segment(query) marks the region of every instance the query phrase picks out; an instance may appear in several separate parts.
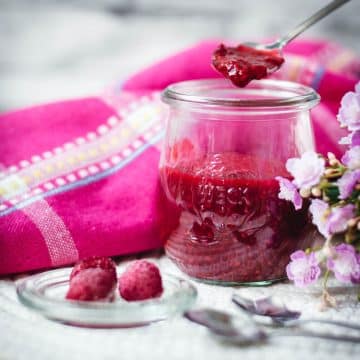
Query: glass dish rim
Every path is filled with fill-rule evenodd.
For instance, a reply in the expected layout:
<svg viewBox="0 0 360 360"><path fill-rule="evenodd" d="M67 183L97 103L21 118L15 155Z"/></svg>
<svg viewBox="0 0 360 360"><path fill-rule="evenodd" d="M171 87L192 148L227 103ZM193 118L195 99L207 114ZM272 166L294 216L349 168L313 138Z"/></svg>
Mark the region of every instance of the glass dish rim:
<svg viewBox="0 0 360 360"><path fill-rule="evenodd" d="M34 282L41 281L51 285L54 280L67 282L72 268L61 268L38 273L16 281L16 291L19 301L25 306L48 318L59 321L72 323L75 325L79 325L115 327L142 324L163 320L168 317L185 310L192 305L197 296L197 291L194 285L188 280L166 272L162 274L164 283L171 281L176 283L176 290L165 297L161 297L147 300L131 302L101 302L71 301L63 299L52 298L40 292L41 286ZM138 312L140 315L148 310L147 318L143 320L129 321L122 322L120 318L126 313ZM77 314L73 319L69 319L69 311ZM109 315L114 315L117 319L108 320ZM99 321L103 313L104 325ZM160 315L154 314L158 308ZM63 312L63 316L59 315Z"/></svg>
<svg viewBox="0 0 360 360"><path fill-rule="evenodd" d="M227 79L201 79L199 80L187 80L171 84L165 88L161 96L163 101L168 104L185 103L204 106L209 105L213 107L235 107L241 110L256 108L274 108L295 107L297 106L311 108L320 102L320 96L313 88L295 82L280 80L269 79L253 81L244 88L236 88ZM294 93L294 96L271 99L259 99L251 100L231 98L223 98L211 96L200 96L194 92L201 87L205 87L243 91L252 90L259 91L263 90L286 91Z"/></svg>

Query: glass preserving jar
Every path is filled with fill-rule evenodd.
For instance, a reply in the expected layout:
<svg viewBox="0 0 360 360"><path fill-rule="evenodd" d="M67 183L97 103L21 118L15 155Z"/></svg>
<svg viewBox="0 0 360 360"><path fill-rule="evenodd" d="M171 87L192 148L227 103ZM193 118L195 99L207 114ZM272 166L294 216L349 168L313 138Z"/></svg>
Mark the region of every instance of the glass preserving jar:
<svg viewBox="0 0 360 360"><path fill-rule="evenodd" d="M179 224L165 243L166 255L174 261L183 272L199 280L226 285L243 284L263 285L283 279L292 252L309 246L313 240L313 232L308 218L306 201L301 210L296 211L290 202L278 199L279 186L275 176L290 177L284 166L288 158L297 157L306 151L314 149L314 140L309 110L319 102L319 96L314 90L296 83L273 80L254 81L245 88L235 88L228 81L220 79L179 82L170 86L163 92L162 99L169 107L165 138L160 163L160 176L166 195L180 210Z"/></svg>

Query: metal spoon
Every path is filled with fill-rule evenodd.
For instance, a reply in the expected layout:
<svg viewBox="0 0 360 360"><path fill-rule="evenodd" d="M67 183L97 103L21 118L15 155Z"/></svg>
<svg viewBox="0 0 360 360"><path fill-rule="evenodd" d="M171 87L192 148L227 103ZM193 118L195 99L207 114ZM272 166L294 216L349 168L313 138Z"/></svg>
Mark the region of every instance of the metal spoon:
<svg viewBox="0 0 360 360"><path fill-rule="evenodd" d="M212 309L208 309L191 310L186 312L184 315L187 319L191 321L206 327L216 336L229 341L235 342L242 345L247 345L264 341L267 339L267 334L262 330L252 321L246 326L243 325L239 318L224 312Z"/></svg>
<svg viewBox="0 0 360 360"><path fill-rule="evenodd" d="M311 26L319 21L334 11L341 6L350 1L351 0L335 0L330 3L324 7L319 10L310 17L298 25L293 29L285 35L279 38L275 42L268 44L263 44L251 42L246 43L245 46L252 47L257 49L278 50L281 54L282 49L292 40L302 33Z"/></svg>
<svg viewBox="0 0 360 360"><path fill-rule="evenodd" d="M342 321L319 319L299 319L301 312L289 310L286 306L277 304L272 297L267 297L253 300L243 297L236 293L232 297L232 301L242 309L248 313L259 316L270 318L274 324L289 327L297 327L306 324L316 323L321 324L326 324L348 329L360 331L360 325L355 324Z"/></svg>
<svg viewBox="0 0 360 360"><path fill-rule="evenodd" d="M312 25L332 12L350 0L334 0L306 20L300 24L287 34L281 37L274 42L269 44L262 44L251 42L244 43L234 47L228 47L222 44L212 53L212 64L215 70L231 81L236 87L244 87L253 80L258 80L266 77L278 70L284 62L282 51L284 47L293 39L303 32Z"/></svg>
<svg viewBox="0 0 360 360"><path fill-rule="evenodd" d="M187 319L208 328L210 332L220 339L240 345L250 345L265 342L273 337L281 336L290 337L295 336L315 338L320 338L329 340L341 341L355 343L360 343L360 337L353 336L339 335L309 331L308 330L282 331L265 332L253 322L245 321L238 317L221 311L209 309L188 310L184 315Z"/></svg>

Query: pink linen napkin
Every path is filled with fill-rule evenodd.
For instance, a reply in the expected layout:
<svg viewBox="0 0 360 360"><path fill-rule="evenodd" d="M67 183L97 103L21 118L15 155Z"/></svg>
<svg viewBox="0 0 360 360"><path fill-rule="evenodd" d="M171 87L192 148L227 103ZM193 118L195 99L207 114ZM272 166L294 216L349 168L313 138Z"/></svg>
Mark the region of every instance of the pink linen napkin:
<svg viewBox="0 0 360 360"><path fill-rule="evenodd" d="M159 248L176 224L177 210L167 202L160 186L158 175L159 151L164 130L164 108L159 99L159 91L169 84L180 80L215 77L219 75L209 66L210 55L218 42L208 41L179 53L135 75L125 82L121 90L112 89L98 97L67 101L44 105L0 115L0 274L6 274L53 267L70 264L81 258L93 255L113 256L139 252ZM359 77L359 63L352 53L332 43L317 41L298 41L288 46L285 66L276 76L280 78L303 83L313 87L322 95L322 103L313 112L314 128L319 152L331 151L339 154L342 150L337 144L341 132L335 118L340 100L344 93L353 89Z"/></svg>

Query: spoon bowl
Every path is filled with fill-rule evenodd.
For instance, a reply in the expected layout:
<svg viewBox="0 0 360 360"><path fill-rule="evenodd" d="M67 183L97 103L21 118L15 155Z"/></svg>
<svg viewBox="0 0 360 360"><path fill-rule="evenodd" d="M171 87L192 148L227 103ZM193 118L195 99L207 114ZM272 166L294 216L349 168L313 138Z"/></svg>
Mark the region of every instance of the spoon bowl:
<svg viewBox="0 0 360 360"><path fill-rule="evenodd" d="M227 341L233 342L240 345L249 345L263 342L268 338L267 334L253 323L252 322L245 325L241 319L237 317L224 312L211 309L199 309L197 310L189 310L184 315L187 319L191 321L206 327L218 338Z"/></svg>
<svg viewBox="0 0 360 360"><path fill-rule="evenodd" d="M298 327L305 324L317 323L318 324L330 325L342 328L360 331L360 325L348 322L326 319L300 319L301 312L297 311L289 310L286 306L275 301L274 297L267 297L256 299L255 300L246 298L236 293L232 297L232 301L243 310L249 314L271 319L273 324L285 327Z"/></svg>
<svg viewBox="0 0 360 360"><path fill-rule="evenodd" d="M253 300L243 297L238 294L233 294L232 299L233 302L245 311L254 315L269 317L276 323L280 323L282 324L288 321L297 320L301 316L301 312L289 310L286 306L276 303L272 297L266 297Z"/></svg>

